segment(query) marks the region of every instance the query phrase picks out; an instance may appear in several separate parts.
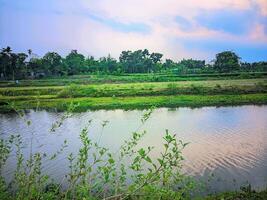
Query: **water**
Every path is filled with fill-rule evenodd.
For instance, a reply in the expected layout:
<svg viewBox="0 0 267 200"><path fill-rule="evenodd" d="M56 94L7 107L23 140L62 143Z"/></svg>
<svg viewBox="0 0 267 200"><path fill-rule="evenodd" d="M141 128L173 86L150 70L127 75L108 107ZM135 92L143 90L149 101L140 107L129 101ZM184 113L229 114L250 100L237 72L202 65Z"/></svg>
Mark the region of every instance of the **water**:
<svg viewBox="0 0 267 200"><path fill-rule="evenodd" d="M162 138L167 128L170 132L176 134L178 138L191 144L183 151L185 159L183 170L186 173L206 182L210 179L210 183L207 189L213 191L235 190L248 182L252 184L254 188L259 189L266 187L267 183L267 106L242 106L238 107L208 107L193 109L187 108L171 109L163 108L155 110L150 118L140 130L147 130L147 133L140 144L140 146L155 146L156 150L152 153L152 157L156 157L162 149ZM81 130L91 118L93 120L89 133L91 138L99 143L115 152L123 141L128 139L131 133L139 127L141 117L144 112L136 110L132 111L115 110L111 111L100 110L98 111L75 114L70 118L66 119L61 127L54 133L50 133L51 124L60 118L64 114L44 111L35 112L31 111L26 114L26 119L33 121L29 128L23 119L14 114L0 114L0 129L1 137L4 138L11 134L21 134L26 144L25 155L29 155L27 148L32 135L34 135L33 144L34 150L51 153L59 149L65 139L69 140L69 145L64 154L60 155L55 162L44 163L44 171L59 182L64 181L64 174L66 174L68 169L68 163L65 156L70 152L76 152L80 145L79 134ZM12 173L16 164L12 156L8 161L4 174L9 178ZM102 131L102 124L104 120L108 120L109 122Z"/></svg>

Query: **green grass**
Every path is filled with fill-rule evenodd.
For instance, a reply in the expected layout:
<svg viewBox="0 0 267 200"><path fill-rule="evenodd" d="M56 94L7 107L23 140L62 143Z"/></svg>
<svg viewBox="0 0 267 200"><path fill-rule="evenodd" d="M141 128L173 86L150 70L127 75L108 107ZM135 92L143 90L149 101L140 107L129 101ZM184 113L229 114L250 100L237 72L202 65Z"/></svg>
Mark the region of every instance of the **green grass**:
<svg viewBox="0 0 267 200"><path fill-rule="evenodd" d="M262 105L267 104L267 94L244 94L242 95L187 95L165 96L134 97L92 97L72 98L64 99L66 98L57 99L22 99L13 101L17 109L32 109L36 108L45 109L56 109L62 111L66 109L71 102L79 105L76 109L76 111L84 111L89 109L93 110L102 109L139 109L148 108L152 106L161 107L192 107L215 106L250 105L248 104ZM9 105L1 104L0 109L3 113L5 111L7 112L13 110Z"/></svg>
<svg viewBox="0 0 267 200"><path fill-rule="evenodd" d="M204 198L200 198L199 200L266 200L267 198L267 189L261 191L245 190L229 192L226 192L220 193L216 195L211 195Z"/></svg>
<svg viewBox="0 0 267 200"><path fill-rule="evenodd" d="M112 84L106 84L76 85L65 86L23 87L12 87L0 88L0 95L5 96L31 96L54 95L57 97L102 97L125 96L149 96L164 95L187 94L235 94L258 93L267 92L267 79L244 79L242 80L225 80L203 81L186 81L178 82L138 83Z"/></svg>
<svg viewBox="0 0 267 200"><path fill-rule="evenodd" d="M163 82L131 83L109 84L102 84L80 85L75 84L64 86L47 86L9 87L0 88L0 112L11 110L9 103L14 102L15 105L22 109L31 109L37 107L37 101L39 108L64 110L70 102L80 103L78 110L97 109L113 109L117 108L128 109L147 108L151 106L164 107L171 107L188 106L192 107L207 106L238 105L251 104L255 104L259 105L267 103L266 97L267 95L267 79L258 78L260 79L215 80L197 81Z"/></svg>
<svg viewBox="0 0 267 200"><path fill-rule="evenodd" d="M267 78L267 72L254 72L250 73L244 72L246 73L224 73L202 74L193 74L177 75L172 73L168 74L164 73L164 74L159 73L153 74L133 74L111 75L78 75L63 77L59 77L47 78L36 80L20 80L20 82L17 86L13 81L0 81L0 87L14 87L21 86L19 87L30 86L62 86L72 84L79 84L83 85L92 84L115 83L127 83L150 82L160 82L183 81L192 81L215 80L225 80L238 79L242 79Z"/></svg>

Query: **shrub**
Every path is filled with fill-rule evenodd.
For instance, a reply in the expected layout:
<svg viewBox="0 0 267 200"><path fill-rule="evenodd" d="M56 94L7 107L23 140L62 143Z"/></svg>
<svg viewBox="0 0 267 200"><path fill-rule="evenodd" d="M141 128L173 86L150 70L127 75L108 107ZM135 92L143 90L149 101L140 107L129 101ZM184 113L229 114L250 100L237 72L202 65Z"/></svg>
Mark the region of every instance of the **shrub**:
<svg viewBox="0 0 267 200"><path fill-rule="evenodd" d="M150 146L139 148L137 147L140 141L147 132L136 132L132 133L131 138L123 143L117 152L110 152L107 148L99 146L99 142L94 142L89 138L88 133L92 120L91 119L80 133L81 146L76 156L72 153L68 154L69 168L69 172L66 176L68 180L68 184L65 191L57 184L50 180L48 176L42 173L42 169L44 158L47 162L57 159L58 155L62 153L67 146L67 141L64 142L59 150L53 154L49 155L44 152L34 152L30 149L31 155L27 161L22 152L23 141L20 135L12 136L7 140L0 139L0 170L1 174L0 185L0 198L4 200L21 199L104 199L190 199L190 195L194 186L194 182L190 179L181 173L183 157L181 153L188 143L183 143L167 130L163 139L163 150L159 158L153 159L150 155L154 148ZM2 170L5 163L10 154L14 149L16 153L17 165L12 182L9 188L2 175ZM143 115L141 122L141 126L148 120L152 112L150 110ZM64 120L71 114L67 112L67 116L53 125L53 131L61 126ZM106 126L107 122L102 123L103 128ZM31 122L26 124L31 127Z"/></svg>

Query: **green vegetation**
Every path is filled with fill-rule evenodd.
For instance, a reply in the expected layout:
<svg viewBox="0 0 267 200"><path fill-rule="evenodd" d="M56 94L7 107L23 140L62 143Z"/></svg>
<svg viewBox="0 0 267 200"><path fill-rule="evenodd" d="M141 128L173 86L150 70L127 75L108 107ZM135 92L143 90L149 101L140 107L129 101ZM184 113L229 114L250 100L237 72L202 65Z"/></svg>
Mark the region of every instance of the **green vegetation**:
<svg viewBox="0 0 267 200"><path fill-rule="evenodd" d="M8 188L4 178L1 173L0 191L0 196L2 200L17 199L111 199L193 199L191 192L194 191L197 185L193 180L181 173L181 163L183 159L181 152L187 144L177 140L175 136L166 131L164 139L164 150L161 157L154 160L151 159L149 155L153 151L153 147L142 148L138 149L137 145L141 138L144 136L145 132L132 134L132 138L125 142L120 148L116 156L107 149L99 146L88 137L88 131L91 121L87 125L80 134L82 145L77 156L70 152L68 159L70 163L69 168L69 174L67 174L68 186L66 189L62 189L60 185L50 180L48 176L43 174L41 170L43 161L52 162L67 148L67 140L63 143L61 149L54 154L48 155L43 152L31 152L30 158L26 160L21 149L23 144L20 135L12 136L7 140L0 139L0 172L1 172L13 148L15 148L16 153L17 165L11 187ZM233 199L237 197L256 197L259 199L265 196L265 192L256 193L251 190L243 192L237 192L221 194L218 196L207 197L207 199L220 199L225 196L228 199ZM68 112L61 120L53 124L51 131L54 132L59 128L70 113ZM151 113L151 111L145 113L141 121L143 125ZM130 184L125 184L128 177L132 178ZM125 165L123 161L125 158L130 165ZM131 176L128 175L130 169L132 171ZM26 122L29 127L32 123ZM68 110L73 111L74 106ZM180 186L176 189L174 185ZM23 113L19 113L23 118ZM94 160L90 160L91 156ZM132 159L130 163L128 159ZM103 122L103 129L105 125Z"/></svg>
<svg viewBox="0 0 267 200"><path fill-rule="evenodd" d="M98 60L91 56L87 57L77 52L77 50L73 50L65 57L60 56L57 52L48 52L43 57L39 57L32 52L32 50L28 50L27 54L23 53L14 53L9 46L0 50L0 78L4 80L9 80L28 79L54 77L60 77L64 76L85 74L104 75L110 74L114 75L144 73L150 74L159 73L168 73L172 75L203 74L254 72L267 72L267 62L243 63L239 57L233 52L229 51L225 51L217 54L213 65L213 63L206 64L206 60L183 59L179 62L175 62L169 59L162 61L163 54L154 52L150 53L147 49L132 51L122 51L118 61L110 56L98 58Z"/></svg>
<svg viewBox="0 0 267 200"><path fill-rule="evenodd" d="M254 104L266 104L267 100L267 84L266 79L241 79L239 80L225 80L203 81L160 82L152 83L136 83L114 84L104 84L80 85L72 84L68 86L16 87L12 87L0 88L0 107L1 111L8 111L12 109L10 103L12 102L21 109L35 108L38 104L38 108L65 110L68 104L72 102L79 103L77 110L82 111L89 109L110 109L121 108L126 109L147 108L151 106L166 107L188 106L192 107L207 106L233 105Z"/></svg>
<svg viewBox="0 0 267 200"><path fill-rule="evenodd" d="M247 63L242 63L240 58L234 52L226 51L217 54L213 64L206 64L204 60L184 59L176 63L168 58L164 63L162 59L163 55L159 53L150 53L147 49L134 51L122 51L118 61L110 56L96 60L92 57L86 57L75 50L71 51L66 57L61 57L57 52L49 52L39 59L30 49L27 54L12 52L11 47L6 47L0 53L0 73L2 81L0 81L0 112L12 110L12 104L24 109L37 107L61 110L65 110L70 102L76 102L81 105L76 110L83 111L89 109L109 109L120 108L127 109L146 108L152 105L169 107L186 106L194 107L201 106L237 105L250 104L266 104L267 81L267 62Z"/></svg>
<svg viewBox="0 0 267 200"><path fill-rule="evenodd" d="M252 190L250 185L246 187L241 187L241 191L230 192L226 192L219 194L215 195L211 195L205 198L205 200L263 200L267 199L267 189L262 191L258 191Z"/></svg>
<svg viewBox="0 0 267 200"><path fill-rule="evenodd" d="M163 54L157 53L149 53L147 49L134 51L123 51L118 60L114 59L110 55L97 60L91 56L86 57L73 49L65 58L55 52L48 52L42 57L38 57L29 50L28 54L12 52L11 47L0 50L0 112L17 111L23 118L23 111L17 110L32 109L49 109L57 111L68 111L61 120L52 125L51 132L55 131L72 112L99 109L141 109L154 107L186 107L248 105L246 104L267 105L267 62L244 63L234 52L226 51L217 54L213 64L208 64L202 60L186 59L176 62L169 59L162 61ZM54 182L41 172L43 162L53 162L67 147L67 141L62 144L62 148L52 155L47 155L43 152L31 152L29 160L25 158L22 152L23 141L20 135L12 135L8 140L0 139L0 199L7 200L15 199L19 200L38 199L82 199L162 199L187 199L198 198L191 195L201 187L190 178L181 173L181 163L183 159L181 152L186 145L167 131L163 139L165 150L158 159L153 160L149 155L153 151L153 147L137 149L137 144L145 133L133 133L131 138L123 144L115 154L93 142L87 135L90 121L80 134L82 145L77 155L69 154L68 159L70 172L66 175L68 182L67 188L63 189L61 185ZM199 199L227 199L231 200L242 199L267 199L267 190L256 192L248 187L236 192L228 192L205 197L199 197ZM6 183L1 171L12 151L16 153L17 165L12 182ZM147 112L142 119L142 125L149 117L151 112ZM28 127L32 123L27 122Z"/></svg>
<svg viewBox="0 0 267 200"><path fill-rule="evenodd" d="M141 118L141 123L136 132L133 132L130 138L122 144L116 152L112 152L107 148L99 146L100 140L96 143L89 136L89 132L92 120L89 120L87 124L80 133L81 145L77 153L68 153L67 158L69 163L68 167L69 171L66 175L66 186L63 187L62 183L56 182L42 171L44 164L52 163L56 161L62 153L68 149L68 141L64 141L59 149L54 153L49 154L41 151L33 150L33 146L35 135L33 132L29 133L31 142L27 145L20 135L12 135L8 138L4 139L0 139L0 200L27 200L31 199L38 200L70 200L74 199L81 200L94 200L103 199L114 200L118 199L127 200L139 200L144 199L151 200L155 199L170 200L187 200L191 199L202 200L217 200L225 199L229 200L246 199L253 199L264 200L267 196L267 190L257 192L251 189L251 186L244 187L239 191L229 192L213 195L206 196L200 195L204 188L202 183L198 183L193 178L181 173L183 159L182 151L189 144L178 140L175 134L171 134L167 129L163 141L163 145L162 152L159 157L154 158L151 156L156 148L152 146L142 147L137 146L147 131L140 131L140 129L149 118L153 110L147 110ZM15 153L16 165L11 182L7 182L4 175L4 171L7 160L13 153ZM71 104L64 115L59 120L52 124L49 134L56 133L57 129L61 127L66 119L71 116L77 105ZM16 109L18 114L25 122L30 129L32 125L31 121L27 121L24 117L25 113ZM29 159L25 155L25 147L30 152ZM102 128L104 129L107 123L103 121Z"/></svg>
<svg viewBox="0 0 267 200"><path fill-rule="evenodd" d="M53 181L46 175L42 171L43 162L53 162L68 146L68 142L65 140L60 149L54 154L49 155L44 152L33 152L32 148L35 135L31 133L31 142L29 146L25 146L31 151L29 159L25 158L22 148L24 144L20 135L12 135L6 140L0 139L0 199L4 200L19 199L17 200L40 199L48 200L57 199L75 199L79 200L88 199L157 199L190 199L191 193L196 185L192 179L181 173L182 151L188 143L184 143L166 130L166 134L163 138L163 148L161 156L155 159L150 156L155 148L151 146L139 148L138 144L146 132L134 132L129 140L125 141L120 147L118 151L114 153L96 143L89 138L88 133L92 120L91 119L80 133L81 146L77 154L71 153L68 154L69 167L69 172L66 176L67 180L67 186L64 190L61 185ZM16 153L16 167L11 185L5 182L2 172L8 158L14 150ZM55 132L62 124L66 118L70 116L75 105L73 104L69 108L67 113L58 121L52 125L51 132ZM152 111L148 110L143 116L141 120L141 125L143 125L151 115ZM20 116L24 116L24 112L19 112ZM30 127L31 123L26 121L27 125ZM180 189L173 187L178 185ZM101 125L105 127L106 123Z"/></svg>
<svg viewBox="0 0 267 200"><path fill-rule="evenodd" d="M41 86L63 86L73 84L86 85L90 84L117 83L130 83L153 82L158 82L191 81L218 80L246 79L265 78L267 77L267 72L255 72L247 73L242 72L238 73L223 73L201 74L192 74L178 75L167 73L140 74L133 74L111 75L79 75L59 77L48 78L28 80L20 80L17 84L13 81L0 81L0 87L8 87Z"/></svg>
<svg viewBox="0 0 267 200"><path fill-rule="evenodd" d="M189 95L167 96L159 96L137 97L93 97L77 98L41 99L37 97L19 97L16 99L8 98L10 99L2 99L3 102L0 107L2 112L6 112L13 111L13 104L20 109L47 109L51 110L62 111L66 110L68 106L73 102L79 104L75 111L85 111L89 109L93 110L104 109L144 109L152 106L161 107L191 107L214 106L220 106L247 105L265 105L267 102L267 94L245 94L243 95ZM3 103L8 101L13 103Z"/></svg>

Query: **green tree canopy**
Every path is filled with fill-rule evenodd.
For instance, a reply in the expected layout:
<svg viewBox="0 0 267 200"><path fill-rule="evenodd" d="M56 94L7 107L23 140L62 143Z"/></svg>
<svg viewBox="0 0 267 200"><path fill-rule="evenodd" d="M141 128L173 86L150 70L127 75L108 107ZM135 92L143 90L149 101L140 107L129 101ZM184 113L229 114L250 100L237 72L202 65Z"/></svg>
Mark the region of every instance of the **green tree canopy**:
<svg viewBox="0 0 267 200"><path fill-rule="evenodd" d="M240 62L239 64L240 57L235 53L231 51L226 51L216 54L216 57L214 67L217 70L221 72L228 72L232 71L237 70L240 68Z"/></svg>
<svg viewBox="0 0 267 200"><path fill-rule="evenodd" d="M56 75L60 75L62 72L62 59L60 55L58 53L54 52L49 52L45 54L42 60L42 63L48 74Z"/></svg>
<svg viewBox="0 0 267 200"><path fill-rule="evenodd" d="M80 72L84 72L86 69L85 59L84 55L81 54L76 51L78 50L73 50L66 56L65 61L66 67L69 75L70 74L78 74Z"/></svg>

